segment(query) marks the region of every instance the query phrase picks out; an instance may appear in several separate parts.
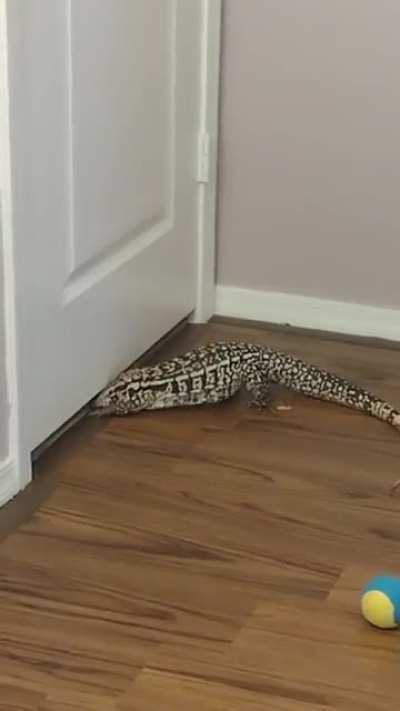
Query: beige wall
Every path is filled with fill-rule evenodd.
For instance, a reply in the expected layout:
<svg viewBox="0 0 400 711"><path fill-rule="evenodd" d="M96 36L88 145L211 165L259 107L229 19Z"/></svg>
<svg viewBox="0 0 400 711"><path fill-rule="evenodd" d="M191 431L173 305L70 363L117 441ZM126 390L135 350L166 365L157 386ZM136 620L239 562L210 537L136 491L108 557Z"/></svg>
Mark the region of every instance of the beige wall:
<svg viewBox="0 0 400 711"><path fill-rule="evenodd" d="M400 1L394 0L225 0L223 54L218 276L219 284L293 293L400 308Z"/></svg>
<svg viewBox="0 0 400 711"><path fill-rule="evenodd" d="M0 461L6 457L8 453L8 424L9 408L6 387L6 380L5 359L6 353L5 348L4 325L4 284L2 258L2 245L1 224L0 226Z"/></svg>

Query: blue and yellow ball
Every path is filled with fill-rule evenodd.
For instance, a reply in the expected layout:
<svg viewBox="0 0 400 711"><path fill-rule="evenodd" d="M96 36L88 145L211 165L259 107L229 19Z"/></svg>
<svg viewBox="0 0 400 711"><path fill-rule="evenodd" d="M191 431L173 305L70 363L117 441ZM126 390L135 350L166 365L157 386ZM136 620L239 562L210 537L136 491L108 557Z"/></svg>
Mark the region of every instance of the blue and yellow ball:
<svg viewBox="0 0 400 711"><path fill-rule="evenodd" d="M366 586L363 591L361 602L361 608L364 618L371 624L382 629L392 629L397 628L400 624L400 578L387 575L380 575L373 578Z"/></svg>

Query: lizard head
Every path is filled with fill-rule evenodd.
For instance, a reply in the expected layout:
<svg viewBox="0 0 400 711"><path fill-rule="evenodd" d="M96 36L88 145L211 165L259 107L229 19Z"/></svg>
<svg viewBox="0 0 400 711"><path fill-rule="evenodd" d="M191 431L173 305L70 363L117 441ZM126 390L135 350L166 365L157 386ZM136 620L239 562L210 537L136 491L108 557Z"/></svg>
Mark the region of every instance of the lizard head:
<svg viewBox="0 0 400 711"><path fill-rule="evenodd" d="M106 387L95 400L93 404L93 413L99 415L107 415L109 414L122 415L139 412L144 409L151 409L155 396L149 387L146 387L146 382L147 369L143 368L137 368L123 373Z"/></svg>

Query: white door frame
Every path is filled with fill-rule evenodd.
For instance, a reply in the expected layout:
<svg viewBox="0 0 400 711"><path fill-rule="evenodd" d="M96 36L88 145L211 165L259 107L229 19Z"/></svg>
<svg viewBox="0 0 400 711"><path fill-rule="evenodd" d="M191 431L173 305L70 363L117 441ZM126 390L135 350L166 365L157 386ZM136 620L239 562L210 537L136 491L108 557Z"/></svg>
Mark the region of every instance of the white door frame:
<svg viewBox="0 0 400 711"><path fill-rule="evenodd" d="M0 304L0 308L4 308L6 357L6 368L8 403L8 455L6 460L0 462L0 506L4 504L29 483L31 475L30 453L24 449L20 440L19 425L20 400L18 382L18 356L16 342L16 325L17 321L16 300L16 284L13 253L13 222L10 133L9 114L8 69L6 0L0 0L0 169L0 220L2 235L3 265L4 277L4 304Z"/></svg>
<svg viewBox="0 0 400 711"><path fill-rule="evenodd" d="M3 237L5 284L5 305L8 392L10 403L9 438L9 456L5 462L0 462L0 506L29 484L32 478L31 465L31 455L20 433L20 413L23 407L19 385L20 375L18 356L19 335L23 326L19 308L20 289L13 248L16 229L20 229L23 222L20 214L17 220L13 210L13 171L23 170L23 166L13 166L13 148L10 130L10 110L8 77L7 20L7 5L13 0L0 0L0 138L1 174L0 179L1 201L1 220ZM210 150L207 159L207 176L199 175L198 250L197 298L193 320L197 323L206 322L215 312L215 272L218 122L222 0L201 0L203 22L202 45L202 70L199 139L199 145L204 146L204 136L208 136ZM199 165L202 157L199 150Z"/></svg>
<svg viewBox="0 0 400 711"><path fill-rule="evenodd" d="M209 320L215 313L216 290L216 221L217 199L219 110L219 93L220 81L222 0L202 0L203 10L202 71L200 143L199 149L200 153L202 149L202 137L209 136L209 151L206 157L207 164L208 182L200 182L199 187L198 267L197 303L193 318L194 323L203 323Z"/></svg>

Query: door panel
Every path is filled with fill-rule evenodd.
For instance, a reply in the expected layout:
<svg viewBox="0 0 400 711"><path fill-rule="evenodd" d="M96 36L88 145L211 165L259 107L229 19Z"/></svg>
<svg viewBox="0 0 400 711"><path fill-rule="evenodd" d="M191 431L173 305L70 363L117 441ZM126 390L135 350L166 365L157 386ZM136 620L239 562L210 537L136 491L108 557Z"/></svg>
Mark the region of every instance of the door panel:
<svg viewBox="0 0 400 711"><path fill-rule="evenodd" d="M170 3L157 0L134 2L127 0L110 5L95 0L72 4L70 27L71 69L71 122L73 127L72 156L74 215L71 244L71 259L74 270L87 262L104 258L104 253L117 250L123 245L139 240L151 230L161 233L166 231L166 220L171 224L173 186L175 169L174 162L175 95L174 84L176 47L174 6ZM92 40L92 17L96 14L96 44ZM112 37L112 52L109 46Z"/></svg>
<svg viewBox="0 0 400 711"><path fill-rule="evenodd" d="M16 234L16 264L22 319L19 338L21 389L25 405L22 425L24 441L34 448L81 407L112 378L195 307L198 213L197 150L200 121L200 88L202 5L198 0L42 0L9 0L10 80Z"/></svg>

